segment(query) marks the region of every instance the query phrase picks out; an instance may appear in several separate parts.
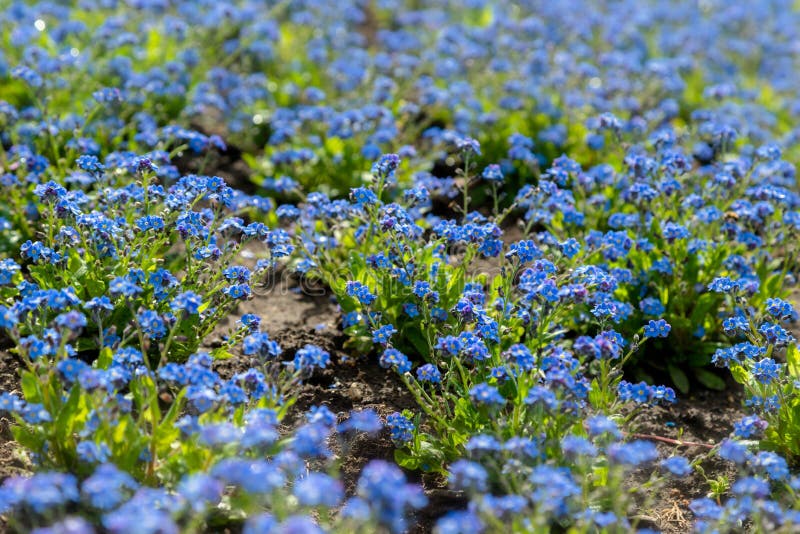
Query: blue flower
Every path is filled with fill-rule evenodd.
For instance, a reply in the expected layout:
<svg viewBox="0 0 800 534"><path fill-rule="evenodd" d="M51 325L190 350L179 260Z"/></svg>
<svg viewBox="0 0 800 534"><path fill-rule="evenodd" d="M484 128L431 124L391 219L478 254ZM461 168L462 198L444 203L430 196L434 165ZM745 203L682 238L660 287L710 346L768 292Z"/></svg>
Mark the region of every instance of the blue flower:
<svg viewBox="0 0 800 534"><path fill-rule="evenodd" d="M481 383L469 389L469 395L473 402L479 405L483 405L494 408L504 405L506 401L496 388L486 383Z"/></svg>
<svg viewBox="0 0 800 534"><path fill-rule="evenodd" d="M522 264L530 262L542 256L542 253L532 240L524 240L511 244L509 252L505 256L510 259L516 257L519 261Z"/></svg>
<svg viewBox="0 0 800 534"><path fill-rule="evenodd" d="M5 412L11 413L15 413L21 410L24 406L24 401L21 400L17 394L6 392L0 392L0 411Z"/></svg>
<svg viewBox="0 0 800 534"><path fill-rule="evenodd" d="M431 364L425 364L416 369L416 374L417 378L420 382L439 383L441 382L441 373L435 365Z"/></svg>
<svg viewBox="0 0 800 534"><path fill-rule="evenodd" d="M84 154L78 157L76 161L78 167L86 171L91 173L95 173L100 174L106 167L93 155Z"/></svg>
<svg viewBox="0 0 800 534"><path fill-rule="evenodd" d="M3 482L2 493L4 507L17 506L29 506L36 514L44 514L50 511L54 512L78 501L80 496L78 489L77 481L73 475L69 474L53 472L39 472L30 477L16 476L8 478Z"/></svg>
<svg viewBox="0 0 800 534"><path fill-rule="evenodd" d="M769 424L756 415L744 416L741 420L734 423L734 433L737 437L744 438L749 438L764 431Z"/></svg>
<svg viewBox="0 0 800 534"><path fill-rule="evenodd" d="M696 517L700 519L707 519L715 521L721 517L723 513L722 507L709 498L699 498L701 499L696 499L691 502L689 507Z"/></svg>
<svg viewBox="0 0 800 534"><path fill-rule="evenodd" d="M82 492L88 499L91 506L100 510L109 510L117 506L127 499L138 486L134 479L127 473L120 470L112 464L104 464L97 467L92 475L84 481L81 487Z"/></svg>
<svg viewBox="0 0 800 534"><path fill-rule="evenodd" d="M621 438L621 434L616 423L612 420L605 416L600 415L594 416L587 419L586 424L587 431L589 435L594 437L606 434L618 439Z"/></svg>
<svg viewBox="0 0 800 534"><path fill-rule="evenodd" d="M477 457L498 452L503 449L503 445L493 436L489 434L476 434L471 437L465 446L465 448L473 457Z"/></svg>
<svg viewBox="0 0 800 534"><path fill-rule="evenodd" d="M723 329L726 335L730 336L734 336L738 333L746 333L750 331L750 325L745 316L739 314L723 319Z"/></svg>
<svg viewBox="0 0 800 534"><path fill-rule="evenodd" d="M455 511L450 511L436 521L436 532L440 534L453 534L476 533L484 532L485 528L485 524L476 512L467 510L459 510Z"/></svg>
<svg viewBox="0 0 800 534"><path fill-rule="evenodd" d="M433 291L429 283L424 281L418 281L414 283L413 290L414 295L427 301L436 304L439 300L439 292Z"/></svg>
<svg viewBox="0 0 800 534"><path fill-rule="evenodd" d="M671 263L667 258L663 258L653 262L651 269L651 271L657 272L666 275L671 275L673 272L673 268Z"/></svg>
<svg viewBox="0 0 800 534"><path fill-rule="evenodd" d="M19 322L19 318L17 312L13 308L9 308L0 304L0 328L4 328L10 330L16 327Z"/></svg>
<svg viewBox="0 0 800 534"><path fill-rule="evenodd" d="M567 515L572 507L573 498L581 493L580 488L569 469L565 467L555 467L544 464L535 466L528 478L535 488L530 496L531 501L537 503L541 512L551 513L557 517L563 517Z"/></svg>
<svg viewBox="0 0 800 534"><path fill-rule="evenodd" d="M380 157L378 161L373 164L371 171L375 176L387 177L391 176L401 163L400 157L396 154L385 154Z"/></svg>
<svg viewBox="0 0 800 534"><path fill-rule="evenodd" d="M521 344L514 344L506 352L506 357L514 363L522 371L529 371L533 369L535 364L535 357L525 345Z"/></svg>
<svg viewBox="0 0 800 534"><path fill-rule="evenodd" d="M360 206L368 205L369 206L378 204L378 199L376 195L372 190L366 188L360 187L362 188L355 188L351 189L350 197L353 202Z"/></svg>
<svg viewBox="0 0 800 534"><path fill-rule="evenodd" d="M222 482L215 477L210 476L204 473L194 473L183 478L178 485L177 489L177 493L186 500L195 512L202 512L207 506L217 504L221 499L224 488Z"/></svg>
<svg viewBox="0 0 800 534"><path fill-rule="evenodd" d="M50 180L48 183L37 185L34 190L34 194L38 196L42 202L51 201L63 197L67 194L67 190L59 184Z"/></svg>
<svg viewBox="0 0 800 534"><path fill-rule="evenodd" d="M176 312L179 311L183 311L189 315L195 315L199 313L199 309L202 304L202 299L199 295L192 291L185 291L175 296L170 305L171 309Z"/></svg>
<svg viewBox="0 0 800 534"><path fill-rule="evenodd" d="M88 310L96 314L100 314L111 311L115 308L107 296L104 295L99 297L95 297L85 302L84 307Z"/></svg>
<svg viewBox="0 0 800 534"><path fill-rule="evenodd" d="M152 310L143 310L137 314L137 321L142 332L151 339L160 339L166 335L167 331L165 323L162 317L156 312Z"/></svg>
<svg viewBox="0 0 800 534"><path fill-rule="evenodd" d="M403 303L403 310L406 315L411 318L415 318L419 316L420 313L419 308L415 303L409 302L405 302L407 303Z"/></svg>
<svg viewBox="0 0 800 534"><path fill-rule="evenodd" d="M737 480L731 487L733 494L739 496L750 496L762 499L767 498L771 493L769 484L767 481L753 477L745 477Z"/></svg>
<svg viewBox="0 0 800 534"><path fill-rule="evenodd" d="M344 487L340 481L326 474L312 472L295 482L293 492L298 501L301 506L309 506L313 507L320 506L334 507L339 505L343 499L344 495Z"/></svg>
<svg viewBox="0 0 800 534"><path fill-rule="evenodd" d="M12 284L14 277L22 268L13 259L8 258L6 259L0 260L0 286Z"/></svg>
<svg viewBox="0 0 800 534"><path fill-rule="evenodd" d="M459 337L451 336L444 336L446 337L441 337L437 340L436 347L447 355L452 356L456 356L463 348L463 344Z"/></svg>
<svg viewBox="0 0 800 534"><path fill-rule="evenodd" d="M245 299L249 298L252 292L249 284L243 283L239 284L236 284L223 288L222 293L234 300Z"/></svg>
<svg viewBox="0 0 800 534"><path fill-rule="evenodd" d="M751 456L746 445L738 441L729 439L726 438L720 445L718 452L719 456L724 459L740 465L744 464Z"/></svg>
<svg viewBox="0 0 800 534"><path fill-rule="evenodd" d="M369 515L381 525L388 528L392 533L399 534L407 529L406 512L412 509L419 509L427 503L427 499L419 486L408 484L402 471L396 465L380 460L373 460L364 467L357 483L357 494L368 506L372 513Z"/></svg>
<svg viewBox="0 0 800 534"><path fill-rule="evenodd" d="M246 328L251 332L257 332L261 322L260 316L251 313L243 314L239 321L245 328Z"/></svg>
<svg viewBox="0 0 800 534"><path fill-rule="evenodd" d="M782 347L794 342L795 338L784 328L777 324L765 322L758 328L758 332L765 338L768 343L777 347Z"/></svg>
<svg viewBox="0 0 800 534"><path fill-rule="evenodd" d="M406 446L413 438L413 434L415 427L413 423L407 418L398 412L395 412L386 417L386 424L389 429L392 442L398 447Z"/></svg>
<svg viewBox="0 0 800 534"><path fill-rule="evenodd" d="M377 297L371 293L368 287L357 281L348 281L346 284L346 292L349 296L357 298L360 303L365 306L371 305Z"/></svg>
<svg viewBox="0 0 800 534"><path fill-rule="evenodd" d="M40 339L35 336L28 336L21 339L19 343L20 347L24 348L27 355L31 360L35 360L44 356L50 356L54 354L54 348L51 344L44 340Z"/></svg>
<svg viewBox="0 0 800 534"><path fill-rule="evenodd" d="M784 481L788 479L790 474L787 462L783 457L773 452L767 451L760 451L752 461L753 466L757 469L766 473L769 478L774 481Z"/></svg>
<svg viewBox="0 0 800 534"><path fill-rule="evenodd" d="M272 532L278 526L277 522L272 515L266 512L252 515L246 521L242 531L243 534L262 534L266 532Z"/></svg>
<svg viewBox="0 0 800 534"><path fill-rule="evenodd" d="M568 435L561 439L560 446L565 455L574 457L581 456L593 457L597 455L597 448L588 440L582 436L572 435Z"/></svg>
<svg viewBox="0 0 800 534"><path fill-rule="evenodd" d="M449 466L448 484L451 488L458 491L465 491L479 493L486 491L488 486L488 474L484 468L478 463L467 460L459 460Z"/></svg>
<svg viewBox="0 0 800 534"><path fill-rule="evenodd" d="M312 406L306 415L308 422L313 423L320 423L331 427L336 424L337 419L336 415L326 406Z"/></svg>
<svg viewBox="0 0 800 534"><path fill-rule="evenodd" d="M549 410L553 410L557 408L559 402L554 392L542 386L534 386L529 390L525 400L525 404L532 405L541 405Z"/></svg>
<svg viewBox="0 0 800 534"><path fill-rule="evenodd" d="M477 140L468 137L464 137L456 140L456 145L459 151L466 155L471 153L477 155L481 155L480 144Z"/></svg>
<svg viewBox="0 0 800 534"><path fill-rule="evenodd" d="M111 452L107 444L103 443L98 444L92 441L82 441L76 445L76 451L81 461L88 464L101 463L106 462L110 456Z"/></svg>
<svg viewBox="0 0 800 534"><path fill-rule="evenodd" d="M570 238L565 241L559 244L561 251L567 258L571 259L579 253L581 249L581 245L575 238Z"/></svg>
<svg viewBox="0 0 800 534"><path fill-rule="evenodd" d="M315 345L307 344L295 353L293 364L295 372L309 373L316 368L325 368L330 361L330 356L328 352Z"/></svg>
<svg viewBox="0 0 800 534"><path fill-rule="evenodd" d="M410 372L412 367L407 356L398 350L393 348L387 348L380 357L379 362L380 366L387 369L394 367L399 374L405 374L406 372Z"/></svg>
<svg viewBox="0 0 800 534"><path fill-rule="evenodd" d="M626 443L615 443L609 446L607 451L610 460L624 465L637 466L654 461L658 458L658 453L654 444L648 441L640 440Z"/></svg>
<svg viewBox="0 0 800 534"><path fill-rule="evenodd" d="M157 216L145 216L138 219L135 224L140 231L145 232L151 230L160 230L164 229L165 225L163 219Z"/></svg>
<svg viewBox="0 0 800 534"><path fill-rule="evenodd" d="M254 355L263 359L271 359L280 355L281 349L277 342L273 341L266 332L255 332L245 337L243 341L243 353L246 355Z"/></svg>
<svg viewBox="0 0 800 534"><path fill-rule="evenodd" d="M250 281L251 277L251 273L249 269L243 266L230 266L222 271L222 272L226 279L232 282L239 283L245 283Z"/></svg>
<svg viewBox="0 0 800 534"><path fill-rule="evenodd" d="M73 332L77 332L87 326L87 320L84 314L76 310L71 310L71 311L58 315L55 320L56 324L61 328Z"/></svg>
<svg viewBox="0 0 800 534"><path fill-rule="evenodd" d="M662 234L665 240L669 243L671 243L679 239L687 239L690 235L689 231L681 225L671 222L662 223Z"/></svg>
<svg viewBox="0 0 800 534"><path fill-rule="evenodd" d="M495 164L491 164L485 167L481 175L482 178L488 182L495 183L502 183L504 180L504 176L502 171L500 165Z"/></svg>
<svg viewBox="0 0 800 534"><path fill-rule="evenodd" d="M769 358L765 358L753 364L751 371L754 378L759 382L763 384L769 384L775 380L778 380L780 376L782 365Z"/></svg>
<svg viewBox="0 0 800 534"><path fill-rule="evenodd" d="M651 297L646 298L641 300L639 304L639 308L645 315L654 316L659 316L663 314L666 310L664 306L659 299Z"/></svg>
<svg viewBox="0 0 800 534"><path fill-rule="evenodd" d="M371 434L375 434L383 428L383 424L375 411L371 409L365 409L363 410L354 410L349 413L349 418L337 426L337 431L341 433L351 431L363 432Z"/></svg>
<svg viewBox="0 0 800 534"><path fill-rule="evenodd" d="M280 469L275 465L267 461L258 459L254 460L241 458L229 458L222 460L212 468L211 475L229 484L240 487L248 493L261 494L266 494L285 485L285 478Z"/></svg>
<svg viewBox="0 0 800 534"><path fill-rule="evenodd" d="M216 404L219 400L219 396L213 388L209 387L192 385L186 389L186 398L193 407L198 411L202 413L210 411Z"/></svg>
<svg viewBox="0 0 800 534"><path fill-rule="evenodd" d="M655 338L659 337L664 338L668 337L671 327L664 319L659 319L657 320L650 320L644 328L644 334L645 338Z"/></svg>
<svg viewBox="0 0 800 534"><path fill-rule="evenodd" d="M664 469L668 471L672 474L678 477L684 477L692 473L692 468L688 460L681 456L673 456L662 461L660 465Z"/></svg>
<svg viewBox="0 0 800 534"><path fill-rule="evenodd" d="M795 312L791 304L779 298L768 298L766 301L766 311L773 317L780 320L788 320L795 316Z"/></svg>
<svg viewBox="0 0 800 534"><path fill-rule="evenodd" d="M142 292L142 288L135 284L129 281L127 277L117 277L110 282L109 287L109 292L114 296L134 297Z"/></svg>
<svg viewBox="0 0 800 534"><path fill-rule="evenodd" d="M393 334L395 334L397 331L393 325L388 324L380 327L372 332L373 338L373 343L376 343L386 345L388 344Z"/></svg>

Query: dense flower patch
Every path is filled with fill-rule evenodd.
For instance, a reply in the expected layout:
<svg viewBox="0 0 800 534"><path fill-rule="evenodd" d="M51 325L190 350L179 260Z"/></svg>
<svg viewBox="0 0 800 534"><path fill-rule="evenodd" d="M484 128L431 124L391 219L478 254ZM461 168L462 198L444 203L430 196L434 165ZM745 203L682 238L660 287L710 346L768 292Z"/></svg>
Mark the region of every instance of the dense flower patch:
<svg viewBox="0 0 800 534"><path fill-rule="evenodd" d="M794 334L800 198L796 173L800 18L792 2L566 2L252 1L87 0L68 5L46 2L2 5L0 26L0 358L14 367L13 388L0 392L0 405L27 473L6 477L0 486L0 513L8 529L19 532L406 532L609 532L648 531L643 514L672 480L699 476L707 494L682 506L698 532L795 532L800 526L800 359ZM336 302L342 334L335 349L310 342L286 352L268 315L240 311L245 303L257 302L266 280L289 273L293 284L321 283ZM730 436L719 443L693 444L637 431L636 417L701 389L722 393L734 381L744 390L744 418L730 422ZM381 414L366 406L335 414L324 397L304 411L297 406L303 392L322 372L334 374L345 359L376 364L413 399L414 408ZM349 484L341 473L353 443L382 434L392 441L394 459L373 458ZM444 489L457 498L428 525L419 520L433 493ZM727 474L708 473L703 466L711 457L729 467ZM226 359L242 363L233 373L220 370Z"/></svg>

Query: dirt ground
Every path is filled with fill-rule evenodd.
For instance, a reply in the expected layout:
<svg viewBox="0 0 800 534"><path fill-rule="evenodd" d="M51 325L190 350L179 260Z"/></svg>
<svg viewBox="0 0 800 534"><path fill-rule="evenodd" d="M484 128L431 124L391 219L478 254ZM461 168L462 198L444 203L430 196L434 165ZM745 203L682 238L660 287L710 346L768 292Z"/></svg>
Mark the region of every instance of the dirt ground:
<svg viewBox="0 0 800 534"><path fill-rule="evenodd" d="M634 417L628 431L633 433L650 435L677 440L687 443L717 444L730 435L734 423L744 415L742 407L743 391L741 386L730 380L724 392L697 389L685 397L680 395L676 404L645 409ZM710 488L704 477L695 472L686 478L670 478L649 503L642 503L642 508L639 512L640 526L654 528L666 534L683 534L691 531L693 516L688 507L691 500L706 496ZM733 465L715 456L707 457L708 449L700 446L678 446L656 441L662 459L679 453L691 461L699 457L706 457L700 464L709 480L724 475L731 479L737 474Z"/></svg>

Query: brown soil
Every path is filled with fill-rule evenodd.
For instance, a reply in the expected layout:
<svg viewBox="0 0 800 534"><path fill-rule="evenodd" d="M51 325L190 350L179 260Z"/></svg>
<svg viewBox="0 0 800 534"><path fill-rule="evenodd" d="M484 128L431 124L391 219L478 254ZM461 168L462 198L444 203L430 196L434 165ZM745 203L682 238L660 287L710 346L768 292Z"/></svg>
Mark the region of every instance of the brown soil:
<svg viewBox="0 0 800 534"><path fill-rule="evenodd" d="M632 432L673 439L688 443L717 444L730 435L733 429L733 424L745 414L742 405L744 394L741 386L730 380L726 391L695 390L686 398L680 398L675 405L650 408L636 415L628 430ZM691 500L706 496L709 491L709 486L704 477L696 473L681 479L671 478L650 503L642 503L639 526L654 528L666 534L680 534L691 531L693 516L688 506ZM708 456L708 449L700 446L678 446L656 441L662 459L674 455L682 455L691 461L704 457L700 464L708 479L715 479L720 476L726 476L732 481L736 471L733 465L715 456Z"/></svg>
<svg viewBox="0 0 800 534"><path fill-rule="evenodd" d="M0 417L0 481L13 475L27 472L25 460L20 454L13 439L10 429L12 421L6 417ZM21 363L14 354L4 351L0 351L0 391L16 393L21 396L19 369Z"/></svg>

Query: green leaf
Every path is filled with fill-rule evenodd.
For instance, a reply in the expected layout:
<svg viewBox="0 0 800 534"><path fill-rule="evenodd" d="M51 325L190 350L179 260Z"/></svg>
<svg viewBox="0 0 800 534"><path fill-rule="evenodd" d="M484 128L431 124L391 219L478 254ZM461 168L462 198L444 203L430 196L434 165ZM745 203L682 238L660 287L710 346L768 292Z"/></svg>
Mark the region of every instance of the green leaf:
<svg viewBox="0 0 800 534"><path fill-rule="evenodd" d="M421 459L425 462L420 466L426 471L441 471L446 460L445 453L437 448L434 444L427 441L422 441L420 445L420 453Z"/></svg>
<svg viewBox="0 0 800 534"><path fill-rule="evenodd" d="M600 391L600 384L597 378L594 378L591 383L591 387L589 391L589 401L592 406L596 407L600 406L604 396L602 391Z"/></svg>
<svg viewBox="0 0 800 534"><path fill-rule="evenodd" d="M800 378L800 354L798 351L796 344L792 343L787 347L786 351L786 355L787 367L792 377L796 378L794 379Z"/></svg>
<svg viewBox="0 0 800 534"><path fill-rule="evenodd" d="M694 374L698 381L706 387L714 390L721 391L726 389L725 381L720 377L714 373L705 369L699 368L694 370Z"/></svg>
<svg viewBox="0 0 800 534"><path fill-rule="evenodd" d="M668 364L668 372L672 381L675 386L680 392L684 394L688 393L690 389L689 380L684 371L674 365Z"/></svg>
<svg viewBox="0 0 800 534"><path fill-rule="evenodd" d="M701 352L694 352L687 357L687 362L691 367L699 368L706 367L711 361L711 355Z"/></svg>
<svg viewBox="0 0 800 534"><path fill-rule="evenodd" d="M60 445L64 445L70 436L74 427L75 421L75 417L78 412L81 393L81 387L76 383L71 390L68 398L61 408L56 419L55 426L56 439Z"/></svg>
<svg viewBox="0 0 800 534"><path fill-rule="evenodd" d="M765 291L761 294L768 295L774 295L779 293L782 284L784 279L783 273L778 273L768 278L765 284Z"/></svg>
<svg viewBox="0 0 800 534"><path fill-rule="evenodd" d="M419 458L412 455L408 452L402 449L396 449L394 452L394 458L396 463L401 467L409 470L416 471L420 468L421 462Z"/></svg>
<svg viewBox="0 0 800 534"><path fill-rule="evenodd" d="M743 366L736 364L732 363L729 368L732 376L737 383L742 384L746 384L749 380L749 374Z"/></svg>
<svg viewBox="0 0 800 534"><path fill-rule="evenodd" d="M283 420L290 411L291 407L296 403L297 399L296 397L288 397L281 405L277 411L277 417L279 421Z"/></svg>
<svg viewBox="0 0 800 534"><path fill-rule="evenodd" d="M90 296L94 297L98 297L106 292L106 284L102 280L98 280L94 278L88 278L83 281L85 287Z"/></svg>
<svg viewBox="0 0 800 534"><path fill-rule="evenodd" d="M84 265L83 261L82 261L80 256L76 252L72 252L74 253L69 254L68 264L68 268L69 272L74 274L78 272ZM85 271L81 274L85 274Z"/></svg>
<svg viewBox="0 0 800 534"><path fill-rule="evenodd" d="M698 297L694 305L690 318L692 325L702 325L703 320L708 313L712 311L712 308L718 307L719 297L715 294L709 292Z"/></svg>
<svg viewBox="0 0 800 534"><path fill-rule="evenodd" d="M228 351L226 347L219 347L211 351L212 358L216 360L219 359L231 359L234 355Z"/></svg>
<svg viewBox="0 0 800 534"><path fill-rule="evenodd" d="M40 383L38 377L33 373L29 371L23 371L21 381L21 386L25 400L29 403L36 403L40 402L40 392L39 387Z"/></svg>
<svg viewBox="0 0 800 534"><path fill-rule="evenodd" d="M415 327L408 328L405 333L407 338L412 344L419 354L426 357L429 356L429 348L428 343L419 327L413 326Z"/></svg>
<svg viewBox="0 0 800 534"><path fill-rule="evenodd" d="M34 431L33 428L27 426L21 418L17 422L22 424L14 425L11 429L12 435L17 443L26 449L37 452L41 452L44 446L45 439L44 435Z"/></svg>
<svg viewBox="0 0 800 534"><path fill-rule="evenodd" d="M98 369L108 369L111 365L113 361L113 352L110 347L103 347L100 352L97 361L97 365Z"/></svg>

